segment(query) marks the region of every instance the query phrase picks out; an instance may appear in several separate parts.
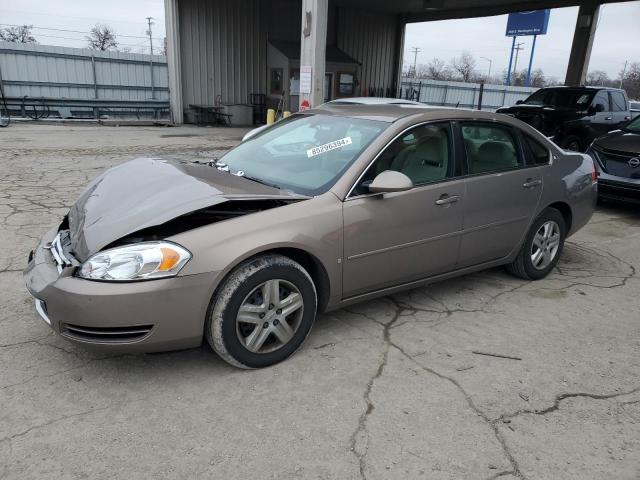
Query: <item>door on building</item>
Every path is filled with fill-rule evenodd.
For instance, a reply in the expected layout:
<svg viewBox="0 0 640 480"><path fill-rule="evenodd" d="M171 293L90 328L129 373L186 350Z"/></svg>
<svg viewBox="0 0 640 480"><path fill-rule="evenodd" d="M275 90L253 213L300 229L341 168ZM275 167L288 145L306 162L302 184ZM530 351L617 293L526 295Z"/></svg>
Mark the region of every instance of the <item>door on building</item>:
<svg viewBox="0 0 640 480"><path fill-rule="evenodd" d="M345 298L439 274L454 269L459 249L464 199L464 180L456 176L452 131L449 122L419 125L405 132L387 146L354 187L343 207L344 239L343 293ZM384 170L397 170L410 177L415 186L407 191L376 195L369 194L366 185Z"/></svg>
<svg viewBox="0 0 640 480"><path fill-rule="evenodd" d="M289 102L288 109L293 113L298 112L299 108L299 92L300 72L300 68L291 68L289 74Z"/></svg>
<svg viewBox="0 0 640 480"><path fill-rule="evenodd" d="M333 73L329 72L330 73L325 73L325 76L323 88L323 96L324 102L328 102L332 99L333 83Z"/></svg>

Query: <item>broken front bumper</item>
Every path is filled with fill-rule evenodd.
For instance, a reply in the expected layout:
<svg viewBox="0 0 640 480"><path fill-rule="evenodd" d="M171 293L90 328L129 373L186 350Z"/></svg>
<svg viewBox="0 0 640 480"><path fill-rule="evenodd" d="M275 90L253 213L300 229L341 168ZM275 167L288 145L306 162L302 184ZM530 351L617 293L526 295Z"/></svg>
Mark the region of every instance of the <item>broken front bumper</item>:
<svg viewBox="0 0 640 480"><path fill-rule="evenodd" d="M57 229L51 229L30 256L28 265L24 272L25 284L30 294L35 298L36 310L44 321L56 332L72 342L110 351L127 352L151 352L194 347L201 343L207 310L217 275L209 273L135 282L116 283L85 280L74 276L75 266L59 267L50 246L57 233Z"/></svg>

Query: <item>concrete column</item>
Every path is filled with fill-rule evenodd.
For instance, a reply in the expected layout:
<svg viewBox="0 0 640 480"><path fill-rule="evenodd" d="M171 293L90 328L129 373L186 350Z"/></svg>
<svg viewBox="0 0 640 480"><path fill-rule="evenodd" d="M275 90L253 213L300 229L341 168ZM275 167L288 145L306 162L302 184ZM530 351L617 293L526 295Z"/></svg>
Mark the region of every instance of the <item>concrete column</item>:
<svg viewBox="0 0 640 480"><path fill-rule="evenodd" d="M183 124L183 103L182 88L181 65L180 43L178 9L178 0L165 0L165 18L167 45L167 58L171 119L174 124Z"/></svg>
<svg viewBox="0 0 640 480"><path fill-rule="evenodd" d="M306 100L310 102L311 107L315 107L323 103L323 91L325 71L328 6L328 0L302 0L302 25L301 44L300 67L301 82L300 103ZM311 67L311 93L302 93L304 67Z"/></svg>
<svg viewBox="0 0 640 480"><path fill-rule="evenodd" d="M600 7L600 3L596 1L581 4L579 9L569 62L566 75L565 85L572 86L581 85L585 83L591 52L597 26Z"/></svg>

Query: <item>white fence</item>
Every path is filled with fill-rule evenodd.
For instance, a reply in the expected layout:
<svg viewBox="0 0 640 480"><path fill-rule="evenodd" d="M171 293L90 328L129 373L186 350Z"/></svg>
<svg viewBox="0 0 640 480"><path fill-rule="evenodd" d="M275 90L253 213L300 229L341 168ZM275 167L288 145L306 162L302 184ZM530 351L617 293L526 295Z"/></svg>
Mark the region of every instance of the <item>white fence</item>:
<svg viewBox="0 0 640 480"><path fill-rule="evenodd" d="M0 77L4 87L4 94L9 97L41 97L87 99L142 100L168 100L168 76L165 56L114 52L99 52L94 50L41 45L0 42Z"/></svg>
<svg viewBox="0 0 640 480"><path fill-rule="evenodd" d="M51 114L66 118L97 118L125 116L152 116L157 119L168 113L169 105L168 70L165 56L114 52L101 52L93 50L31 44L0 42L0 82L10 114L37 119L48 118Z"/></svg>
<svg viewBox="0 0 640 480"><path fill-rule="evenodd" d="M410 99L433 105L466 108L478 108L480 89L480 83L469 83L450 81L442 81L426 79L403 78L401 82L401 97ZM492 111L503 106L511 106L518 100L524 99L538 89L534 87L522 87L499 85L485 84L482 99L482 109Z"/></svg>

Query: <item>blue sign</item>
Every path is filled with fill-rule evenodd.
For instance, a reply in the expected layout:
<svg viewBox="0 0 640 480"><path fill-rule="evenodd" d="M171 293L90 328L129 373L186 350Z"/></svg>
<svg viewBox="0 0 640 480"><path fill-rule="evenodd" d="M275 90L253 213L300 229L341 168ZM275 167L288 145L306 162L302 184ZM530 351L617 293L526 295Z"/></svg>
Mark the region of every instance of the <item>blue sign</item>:
<svg viewBox="0 0 640 480"><path fill-rule="evenodd" d="M549 9L541 10L511 13L509 13L506 31L506 36L519 36L542 35L546 34L547 30L550 13Z"/></svg>

